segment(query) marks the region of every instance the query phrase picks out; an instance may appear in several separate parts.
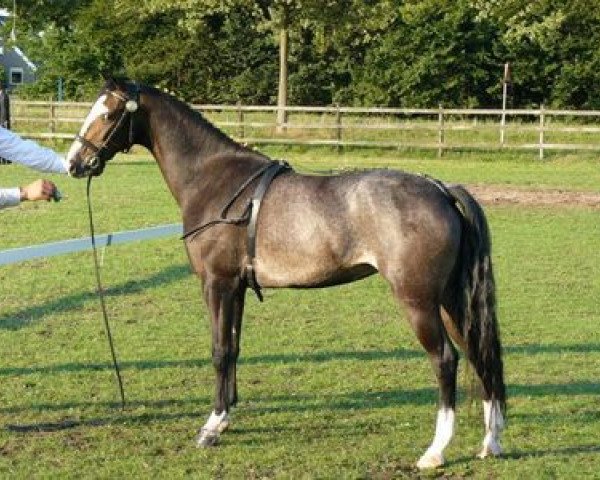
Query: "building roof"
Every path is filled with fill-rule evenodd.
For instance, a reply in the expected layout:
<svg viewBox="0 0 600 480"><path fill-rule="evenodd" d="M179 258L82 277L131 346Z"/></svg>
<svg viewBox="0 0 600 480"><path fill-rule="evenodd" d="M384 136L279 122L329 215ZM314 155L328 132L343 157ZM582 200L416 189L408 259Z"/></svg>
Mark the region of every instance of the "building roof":
<svg viewBox="0 0 600 480"><path fill-rule="evenodd" d="M14 46L13 49L22 59L28 66L33 72L37 71L37 66L27 58L27 57L18 46Z"/></svg>
<svg viewBox="0 0 600 480"><path fill-rule="evenodd" d="M23 61L33 72L37 71L37 67L24 53L19 47L13 45L12 49ZM12 15L11 11L5 8L0 8L0 25L4 25L7 21ZM0 39L0 54L5 54L3 42Z"/></svg>

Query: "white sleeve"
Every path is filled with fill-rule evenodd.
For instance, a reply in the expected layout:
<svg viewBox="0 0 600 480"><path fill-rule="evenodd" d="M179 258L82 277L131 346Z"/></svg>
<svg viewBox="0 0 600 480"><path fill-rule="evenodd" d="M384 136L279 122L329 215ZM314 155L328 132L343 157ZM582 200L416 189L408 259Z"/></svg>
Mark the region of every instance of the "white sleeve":
<svg viewBox="0 0 600 480"><path fill-rule="evenodd" d="M15 163L21 164L42 172L61 173L68 173L67 164L65 158L58 154L53 149L43 147L35 142L30 140L25 140L18 135L0 126L0 157L7 159Z"/></svg>
<svg viewBox="0 0 600 480"><path fill-rule="evenodd" d="M13 188L1 189L0 187L0 209L12 206L17 206L20 202L20 188Z"/></svg>

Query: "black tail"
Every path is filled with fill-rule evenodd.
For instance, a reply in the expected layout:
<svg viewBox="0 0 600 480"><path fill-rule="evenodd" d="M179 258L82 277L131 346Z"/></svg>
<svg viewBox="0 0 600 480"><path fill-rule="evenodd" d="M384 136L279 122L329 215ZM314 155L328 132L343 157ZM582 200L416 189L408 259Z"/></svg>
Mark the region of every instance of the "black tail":
<svg viewBox="0 0 600 480"><path fill-rule="evenodd" d="M481 207L466 189L458 185L448 186L451 196L455 199L463 217L463 233L458 270L459 310L462 323L459 327L467 345L467 355L482 381L485 398L498 401L502 409L505 410L506 398L503 370L502 351L496 314L495 284L491 258L491 241L486 217Z"/></svg>

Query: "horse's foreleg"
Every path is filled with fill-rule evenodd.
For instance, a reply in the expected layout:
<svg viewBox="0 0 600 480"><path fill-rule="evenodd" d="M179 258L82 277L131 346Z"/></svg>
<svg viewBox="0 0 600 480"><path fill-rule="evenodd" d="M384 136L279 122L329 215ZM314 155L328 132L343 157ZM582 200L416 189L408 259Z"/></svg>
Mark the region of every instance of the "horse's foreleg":
<svg viewBox="0 0 600 480"><path fill-rule="evenodd" d="M240 345L242 324L245 296L245 288L240 288L235 294L233 302L232 340L232 348L231 359L229 364L228 379L229 384L228 391L229 397L228 399L230 407L236 405L238 400L237 381L236 375L237 363L240 351Z"/></svg>
<svg viewBox="0 0 600 480"><path fill-rule="evenodd" d="M443 452L449 443L454 433L455 406L456 400L456 382L458 359L458 355L443 326L439 313L439 307L434 306L430 308L414 307L409 308L409 318L412 326L419 340L429 355L439 386L439 408L437 416L435 435L431 444L416 464L420 469L433 468L443 465L445 461Z"/></svg>
<svg viewBox="0 0 600 480"><path fill-rule="evenodd" d="M211 319L212 335L212 360L216 375L214 409L209 418L201 430L197 440L197 446L206 447L215 445L218 441L220 433L226 429L229 424L229 384L228 375L232 358L232 331L235 290L235 285L227 279L209 279L204 282L204 292Z"/></svg>

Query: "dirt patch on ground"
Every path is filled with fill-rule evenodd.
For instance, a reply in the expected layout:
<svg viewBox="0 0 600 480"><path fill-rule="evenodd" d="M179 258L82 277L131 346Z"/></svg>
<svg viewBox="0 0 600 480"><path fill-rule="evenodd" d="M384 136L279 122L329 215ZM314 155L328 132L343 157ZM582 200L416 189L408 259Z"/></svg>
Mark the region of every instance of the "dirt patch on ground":
<svg viewBox="0 0 600 480"><path fill-rule="evenodd" d="M527 189L498 185L490 185L474 184L465 186L482 204L517 204L547 206L585 206L600 209L600 193L539 189L527 190Z"/></svg>

